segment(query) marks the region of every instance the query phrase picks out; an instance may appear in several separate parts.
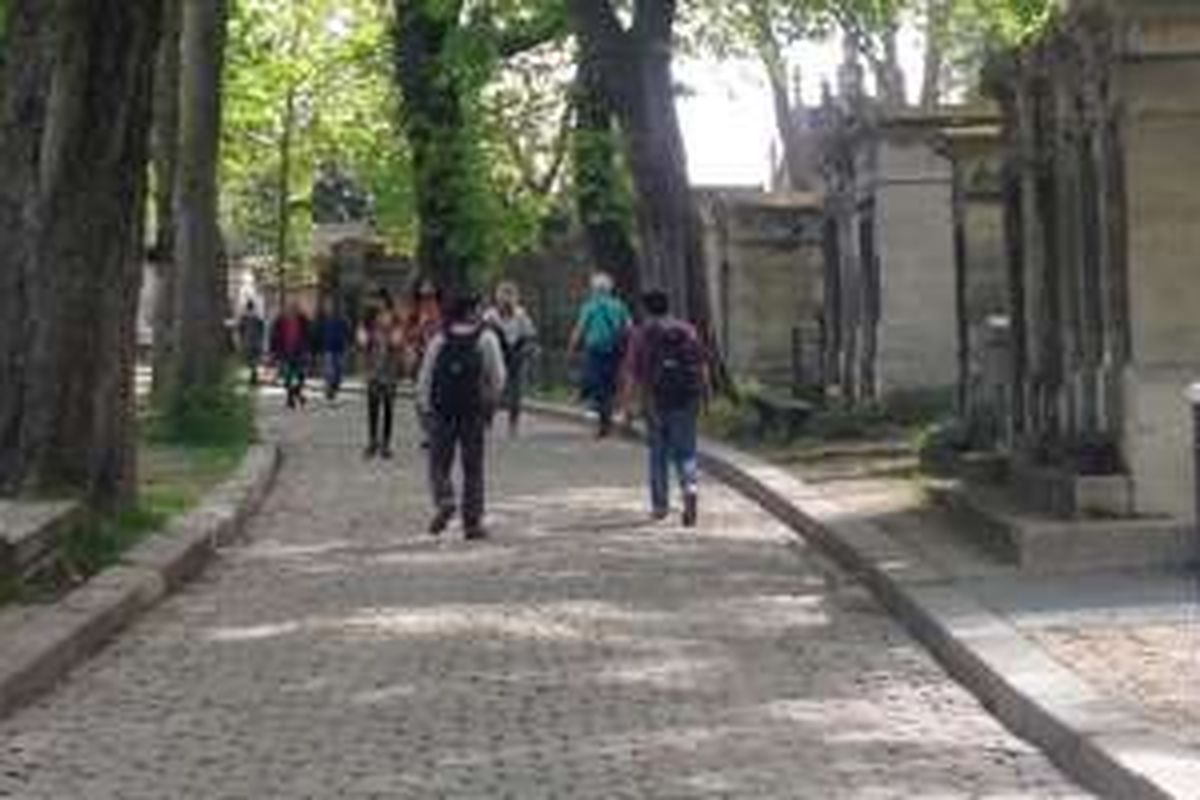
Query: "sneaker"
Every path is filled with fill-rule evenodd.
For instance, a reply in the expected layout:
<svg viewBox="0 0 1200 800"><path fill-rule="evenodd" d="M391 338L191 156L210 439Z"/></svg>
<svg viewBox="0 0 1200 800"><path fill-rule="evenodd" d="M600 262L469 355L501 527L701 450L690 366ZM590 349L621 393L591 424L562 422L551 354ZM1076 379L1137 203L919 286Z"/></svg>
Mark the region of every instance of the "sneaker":
<svg viewBox="0 0 1200 800"><path fill-rule="evenodd" d="M682 523L684 527L691 528L696 527L698 520L698 496L696 492L692 491L686 493L684 499L684 507L682 515Z"/></svg>
<svg viewBox="0 0 1200 800"><path fill-rule="evenodd" d="M391 460L393 457L393 453L392 449L388 446L383 446L380 451L380 457L385 460Z"/></svg>
<svg viewBox="0 0 1200 800"><path fill-rule="evenodd" d="M369 460L376 456L378 452L378 448L376 444L372 443L365 448L363 455L364 459Z"/></svg>
<svg viewBox="0 0 1200 800"><path fill-rule="evenodd" d="M651 512L651 518L653 522L661 522L665 520L669 517L670 513L668 509L656 509Z"/></svg>
<svg viewBox="0 0 1200 800"><path fill-rule="evenodd" d="M434 517L429 526L429 533L435 536L439 535L445 531L455 514L455 509L451 507L447 507L439 510Z"/></svg>
<svg viewBox="0 0 1200 800"><path fill-rule="evenodd" d="M477 525L468 528L463 537L467 540L484 540L488 538L490 534L484 527Z"/></svg>

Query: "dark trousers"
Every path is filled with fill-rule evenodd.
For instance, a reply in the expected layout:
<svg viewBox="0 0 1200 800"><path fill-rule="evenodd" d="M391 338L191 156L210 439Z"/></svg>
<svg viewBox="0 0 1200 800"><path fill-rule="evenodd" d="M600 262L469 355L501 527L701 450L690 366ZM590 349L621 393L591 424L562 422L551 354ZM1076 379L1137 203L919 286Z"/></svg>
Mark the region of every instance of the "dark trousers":
<svg viewBox="0 0 1200 800"><path fill-rule="evenodd" d="M460 506L464 525L469 530L480 528L484 516L485 490L484 464L486 423L482 417L459 419L436 418L431 419L430 462L430 481L435 505L440 510L450 510ZM461 459L463 479L461 505L457 504L452 474L456 458Z"/></svg>
<svg viewBox="0 0 1200 800"><path fill-rule="evenodd" d="M396 386L387 383L378 381L370 381L368 385L368 418L369 440L372 447L390 447L393 432L394 416L394 410L396 398Z"/></svg>
<svg viewBox="0 0 1200 800"><path fill-rule="evenodd" d="M583 392L584 396L598 416L601 433L607 433L612 421L622 355L619 350L605 351L591 349L586 352L584 367Z"/></svg>
<svg viewBox="0 0 1200 800"><path fill-rule="evenodd" d="M306 377L306 364L303 356L286 356L282 365L282 377L286 390L286 401L288 408L294 408L298 405L303 405L305 401L304 392Z"/></svg>

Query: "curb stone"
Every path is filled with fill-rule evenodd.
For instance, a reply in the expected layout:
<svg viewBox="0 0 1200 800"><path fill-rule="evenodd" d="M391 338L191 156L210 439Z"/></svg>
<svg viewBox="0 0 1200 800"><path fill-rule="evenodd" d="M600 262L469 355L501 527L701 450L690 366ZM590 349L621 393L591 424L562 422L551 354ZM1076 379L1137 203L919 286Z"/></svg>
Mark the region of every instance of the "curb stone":
<svg viewBox="0 0 1200 800"><path fill-rule="evenodd" d="M205 497L199 506L168 524L164 531L139 543L116 565L105 570L51 606L35 609L15 628L7 630L1 643L5 657L0 662L0 720L35 700L136 619L201 572L217 554L218 549L235 542L269 490L278 471L282 453L276 444L251 446L235 473Z"/></svg>
<svg viewBox="0 0 1200 800"><path fill-rule="evenodd" d="M1200 751L1182 745L1121 700L1105 696L960 588L952 580L872 522L822 490L765 461L722 444L702 440L699 455L702 467L716 478L754 501L829 555L854 578L864 583L887 609L934 655L944 668L1014 733L1037 746L1069 776L1099 796L1123 800L1200 800ZM553 404L530 401L528 410L569 423L588 422L585 412ZM638 430L622 429L622 436L640 438Z"/></svg>

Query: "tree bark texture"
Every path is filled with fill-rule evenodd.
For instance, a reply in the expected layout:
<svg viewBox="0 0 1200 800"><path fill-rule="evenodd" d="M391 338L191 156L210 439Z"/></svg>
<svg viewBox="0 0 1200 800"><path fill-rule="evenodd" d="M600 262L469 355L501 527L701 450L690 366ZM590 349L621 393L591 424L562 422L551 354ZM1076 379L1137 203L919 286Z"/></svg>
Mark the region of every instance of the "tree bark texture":
<svg viewBox="0 0 1200 800"><path fill-rule="evenodd" d="M161 397L166 390L173 354L176 287L177 271L175 267L174 240L175 216L173 202L179 141L182 0L163 0L162 32L157 59L154 88L153 157L155 225L153 251L157 283L153 314L153 381L155 397Z"/></svg>
<svg viewBox="0 0 1200 800"><path fill-rule="evenodd" d="M5 492L66 491L82 494L97 506L112 507L132 499L136 474L133 441L135 322L142 268L141 233L151 110L152 69L159 28L160 0L14 0L10 5L9 58L0 129L0 273L0 486Z"/></svg>
<svg viewBox="0 0 1200 800"><path fill-rule="evenodd" d="M626 297L635 297L639 289L638 258L631 236L632 213L627 192L614 111L609 103L595 64L584 59L579 66L574 86L575 126L573 138L577 212L584 230L590 256L595 266L612 274L619 293Z"/></svg>
<svg viewBox="0 0 1200 800"><path fill-rule="evenodd" d="M469 287L472 246L478 224L472 217L473 181L479 178L470 174L473 159L467 134L462 92L448 51L459 22L460 3L429 0L396 0L396 72L404 103L404 126L412 153L419 228L418 259L422 273L432 278L444 293L451 294Z"/></svg>
<svg viewBox="0 0 1200 800"><path fill-rule="evenodd" d="M174 356L169 390L174 401L180 401L189 393L217 385L223 379L222 312L224 301L218 296L221 283L221 247L218 214L217 176L221 122L221 81L223 73L227 15L227 0L183 0L179 134L180 146L177 160L174 199L175 220L174 251L178 274L175 297Z"/></svg>
<svg viewBox="0 0 1200 800"><path fill-rule="evenodd" d="M796 120L797 107L793 106L789 85L788 60L773 29L770 14L773 8L768 4L756 4L754 8L756 29L757 48L767 75L772 101L777 132L783 149L784 163L789 186L794 191L808 191L812 189L815 170L812 154L804 139L804 134Z"/></svg>
<svg viewBox="0 0 1200 800"><path fill-rule="evenodd" d="M925 16L926 20L926 38L923 59L924 68L920 99L921 108L930 109L937 107L941 100L945 55L945 37L947 33L948 16L950 9L947 0L926 0Z"/></svg>
<svg viewBox="0 0 1200 800"><path fill-rule="evenodd" d="M569 8L585 59L595 60L608 98L620 119L634 180L640 247L641 287L666 290L676 311L694 322L717 353L711 322L711 301L701 248L699 215L690 188L684 144L676 108L672 67L672 31L675 15L674 0L638 0L632 26L625 28L607 0L571 0Z"/></svg>

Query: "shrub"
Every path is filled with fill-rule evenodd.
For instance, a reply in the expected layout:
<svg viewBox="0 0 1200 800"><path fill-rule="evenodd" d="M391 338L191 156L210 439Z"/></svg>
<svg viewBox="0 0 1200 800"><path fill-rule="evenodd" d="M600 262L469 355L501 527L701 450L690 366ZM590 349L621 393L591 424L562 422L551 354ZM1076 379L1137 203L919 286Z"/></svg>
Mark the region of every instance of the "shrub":
<svg viewBox="0 0 1200 800"><path fill-rule="evenodd" d="M215 385L194 388L162 399L156 405L148 427L151 440L168 443L204 447L238 447L249 443L253 436L253 402L248 392L231 377Z"/></svg>

